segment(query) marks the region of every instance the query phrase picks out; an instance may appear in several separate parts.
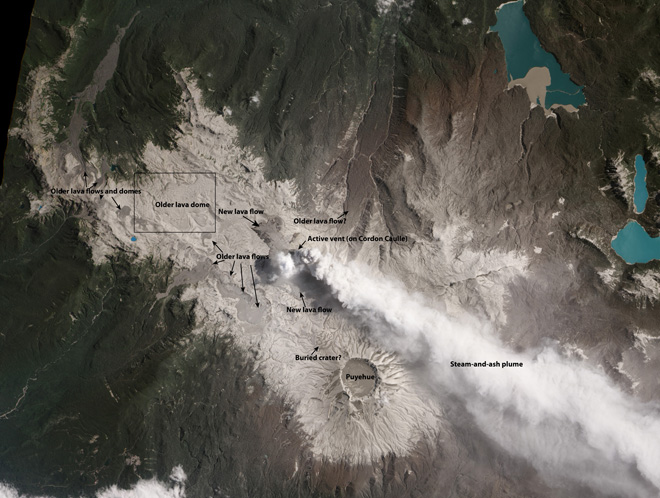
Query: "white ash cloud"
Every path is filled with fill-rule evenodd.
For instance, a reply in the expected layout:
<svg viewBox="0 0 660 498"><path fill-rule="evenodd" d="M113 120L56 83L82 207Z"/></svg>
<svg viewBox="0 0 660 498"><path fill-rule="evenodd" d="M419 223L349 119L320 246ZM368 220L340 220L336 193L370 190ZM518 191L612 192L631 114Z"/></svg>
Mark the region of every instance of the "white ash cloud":
<svg viewBox="0 0 660 498"><path fill-rule="evenodd" d="M93 496L96 498L186 498L186 493L185 484L187 477L182 467L179 465L172 469L168 482L162 482L156 479L140 480L130 489L123 489L119 488L115 485L98 490ZM17 489L8 484L0 482L0 498L50 498L42 494L40 496L20 494Z"/></svg>
<svg viewBox="0 0 660 498"><path fill-rule="evenodd" d="M570 479L608 494L613 493L629 496L658 496L660 486L660 406L642 403L619 390L605 374L585 363L570 360L560 355L552 344L539 350L516 353L502 344L489 324L470 316L450 317L420 295L411 293L396 281L372 276L370 269L355 262L344 264L315 249L280 258L279 263L283 273L291 275L293 265L329 286L333 294L347 310L369 325L374 340L412 360L426 359L431 365L438 387L460 396L484 433L512 454L524 457L551 481ZM496 361L523 362L523 368L450 368L451 361Z"/></svg>

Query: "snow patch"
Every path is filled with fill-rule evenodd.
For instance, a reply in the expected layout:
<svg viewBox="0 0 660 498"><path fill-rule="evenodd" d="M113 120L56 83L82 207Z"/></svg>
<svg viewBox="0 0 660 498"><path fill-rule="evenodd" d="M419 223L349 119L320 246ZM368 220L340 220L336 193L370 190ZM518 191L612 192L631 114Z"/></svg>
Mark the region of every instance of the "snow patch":
<svg viewBox="0 0 660 498"><path fill-rule="evenodd" d="M619 151L618 155L613 161L615 169L614 176L618 183L629 206L633 206L634 192L634 180L635 170L627 167L624 161L625 156L623 151Z"/></svg>
<svg viewBox="0 0 660 498"><path fill-rule="evenodd" d="M647 350L648 347L655 347L656 345L660 346L660 342L654 342L656 341L660 341L660 336L655 336L646 332L638 331L633 333L635 341L634 345L635 349L641 351L644 356L644 362L648 362L650 359Z"/></svg>
<svg viewBox="0 0 660 498"><path fill-rule="evenodd" d="M386 13L395 5L396 5L396 0L377 0L376 4L379 15L382 15Z"/></svg>
<svg viewBox="0 0 660 498"><path fill-rule="evenodd" d="M647 67L644 70L640 72L640 79L648 83L655 88L660 88L660 76L652 69Z"/></svg>
<svg viewBox="0 0 660 498"><path fill-rule="evenodd" d="M609 268L598 272L598 274L602 282L611 289L615 288L618 282L618 278L616 276L616 270L613 268Z"/></svg>
<svg viewBox="0 0 660 498"><path fill-rule="evenodd" d="M637 294L640 297L644 297L648 299L652 302L656 302L660 300L660 272L646 271L642 273L636 273L631 276L637 285L636 287L638 291Z"/></svg>

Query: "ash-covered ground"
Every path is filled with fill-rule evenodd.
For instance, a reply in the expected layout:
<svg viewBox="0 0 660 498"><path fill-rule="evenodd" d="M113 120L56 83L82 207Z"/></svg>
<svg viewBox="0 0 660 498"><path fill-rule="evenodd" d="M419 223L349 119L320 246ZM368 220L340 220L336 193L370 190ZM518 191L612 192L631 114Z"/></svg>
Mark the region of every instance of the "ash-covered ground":
<svg viewBox="0 0 660 498"><path fill-rule="evenodd" d="M648 130L615 147L609 106L616 102L620 115L635 112L604 77L596 81L580 73L588 104L575 111L531 105L527 90L507 81L503 48L491 27L497 5L377 2L324 5L233 3L207 13L162 2L140 8L100 10L91 1L74 8L59 28L46 1L35 11L69 42L51 60L27 60L8 153L3 194L2 300L12 317L0 330L7 383L0 402L0 492L58 496L166 493L172 496L540 496L658 496L660 414L659 265L627 265L611 248L612 239L633 213L631 184L633 139L647 160L650 205L638 219L653 234L657 205L658 169L657 101L645 111ZM635 98L652 101L658 90L652 54L639 62ZM108 41L96 59L81 47L93 28ZM205 19L221 19L229 32L201 37ZM168 32L174 18L183 26L199 19L199 32ZM543 3L530 1L527 10L534 27Z"/></svg>

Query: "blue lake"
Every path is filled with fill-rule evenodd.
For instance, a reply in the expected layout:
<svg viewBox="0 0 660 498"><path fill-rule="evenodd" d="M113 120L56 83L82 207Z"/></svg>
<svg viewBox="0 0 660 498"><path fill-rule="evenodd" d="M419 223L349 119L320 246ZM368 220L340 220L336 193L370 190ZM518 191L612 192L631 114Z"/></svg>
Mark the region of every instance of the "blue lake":
<svg viewBox="0 0 660 498"><path fill-rule="evenodd" d="M645 263L655 259L660 259L660 237L652 237L635 221L630 221L624 228L620 230L612 242L611 246L616 252L620 256L629 264L638 263Z"/></svg>
<svg viewBox="0 0 660 498"><path fill-rule="evenodd" d="M529 21L523 10L523 0L504 4L496 11L497 23L489 29L493 32L497 32L503 44L509 80L522 78L526 76L529 70L534 67L548 67L551 78L551 83L546 90L545 104L548 109L554 104L580 106L586 102L581 86L577 85L570 80L570 75L563 72L558 62L554 56L543 49L537 37L532 31Z"/></svg>
<svg viewBox="0 0 660 498"><path fill-rule="evenodd" d="M636 172L634 182L635 186L634 193L634 199L635 209L637 213L643 212L649 196L646 184L646 176L647 172L645 163L641 155L637 155L635 158L635 164Z"/></svg>

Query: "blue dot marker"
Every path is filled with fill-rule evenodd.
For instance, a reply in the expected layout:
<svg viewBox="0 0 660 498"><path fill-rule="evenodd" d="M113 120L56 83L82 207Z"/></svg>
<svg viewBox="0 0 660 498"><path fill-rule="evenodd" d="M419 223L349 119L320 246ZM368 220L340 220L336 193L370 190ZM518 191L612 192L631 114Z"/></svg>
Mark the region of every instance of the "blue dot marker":
<svg viewBox="0 0 660 498"><path fill-rule="evenodd" d="M138 239L134 236L132 236L131 239L131 241L135 241Z"/></svg>

